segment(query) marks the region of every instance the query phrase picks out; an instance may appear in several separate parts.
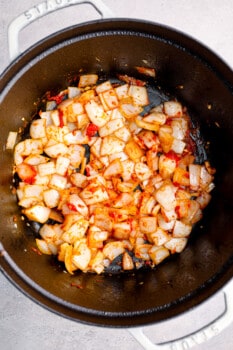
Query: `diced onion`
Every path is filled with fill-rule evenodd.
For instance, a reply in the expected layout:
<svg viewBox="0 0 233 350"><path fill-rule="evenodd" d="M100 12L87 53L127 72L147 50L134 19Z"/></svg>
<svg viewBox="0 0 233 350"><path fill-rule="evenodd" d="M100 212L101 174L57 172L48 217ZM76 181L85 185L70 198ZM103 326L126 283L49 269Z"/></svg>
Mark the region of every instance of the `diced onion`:
<svg viewBox="0 0 233 350"><path fill-rule="evenodd" d="M36 238L36 244L41 254L56 255L59 261L63 262L68 273L73 274L78 270L85 272L103 273L116 260L122 270L129 271L146 265L153 267L159 264L174 253L181 253L187 244L193 225L202 218L203 210L208 204L211 198L210 192L214 187L214 175L215 171L207 160L204 164L196 164L193 143L189 135L189 119L186 109L177 101L166 101L150 109L149 92L144 81L121 74L119 84L109 80L98 83L98 74L83 74L75 86L71 86L52 97L47 93L46 109L38 111L38 118L32 120L29 126L30 135L15 145L17 137L17 132L9 132L6 149L14 149L14 171L19 178L16 187L16 193L22 212L28 219L41 223L40 238ZM137 66L137 71L151 77L155 77L155 69Z"/></svg>
<svg viewBox="0 0 233 350"><path fill-rule="evenodd" d="M6 144L6 149L13 149L15 145L18 133L16 132L10 131L8 135L7 141Z"/></svg>

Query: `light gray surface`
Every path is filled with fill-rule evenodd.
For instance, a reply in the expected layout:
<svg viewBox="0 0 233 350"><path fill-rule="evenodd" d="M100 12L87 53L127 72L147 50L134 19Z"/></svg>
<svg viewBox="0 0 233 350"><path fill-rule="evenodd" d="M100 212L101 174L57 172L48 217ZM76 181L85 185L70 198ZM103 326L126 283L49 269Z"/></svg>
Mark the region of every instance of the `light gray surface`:
<svg viewBox="0 0 233 350"><path fill-rule="evenodd" d="M48 350L70 350L74 349L91 350L119 349L134 350L142 350L142 348L126 329L112 329L95 327L81 324L62 318L48 311L31 301L17 290L4 276L0 273L0 350L7 350ZM111 0L104 1L114 11L117 17L130 17L146 19L171 26L189 34L203 43L219 54L229 65L233 68L233 48L232 44L233 22L233 5L231 0ZM57 12L37 21L20 33L20 46L23 50L32 43L57 30L76 22L97 18L95 11L88 5L82 7L75 7ZM207 322L220 313L223 307L222 296L220 292L214 301L207 305L205 309L192 317L185 315L175 324L168 323L147 327L145 332L154 340L167 341L177 336L177 330L184 330L191 331L198 327L199 323ZM0 0L0 45L1 49L0 62L0 72L9 64L7 44L7 25L19 14L43 0L25 0L21 1L13 0ZM229 350L233 348L233 341L232 336L233 324L224 331L217 335L211 340L204 344L195 346L195 350ZM188 349L187 345L183 344L183 349Z"/></svg>

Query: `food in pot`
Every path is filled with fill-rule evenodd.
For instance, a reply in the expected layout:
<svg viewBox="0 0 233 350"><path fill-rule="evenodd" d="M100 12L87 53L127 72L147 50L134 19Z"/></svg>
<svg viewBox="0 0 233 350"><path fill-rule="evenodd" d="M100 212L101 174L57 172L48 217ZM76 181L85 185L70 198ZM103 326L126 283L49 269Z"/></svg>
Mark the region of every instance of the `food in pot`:
<svg viewBox="0 0 233 350"><path fill-rule="evenodd" d="M96 74L81 75L77 86L69 87L55 96L47 95L46 109L39 111L38 116L31 121L29 132L30 136L17 143L14 150L14 170L19 179L16 190L19 204L28 220L37 222L41 225L36 243L40 252L51 255L56 255L58 260L64 263L68 272L72 274L76 271L102 273L116 261L123 271L138 269L144 266L154 267L172 254L182 252L186 245L194 224L202 218L202 212L211 199L210 191L214 188L213 179L214 170L207 161L199 165L195 158L195 145L191 137L191 122L186 109L177 101L169 100L151 108L148 91L146 84L136 79L120 75L121 82L100 81Z"/></svg>

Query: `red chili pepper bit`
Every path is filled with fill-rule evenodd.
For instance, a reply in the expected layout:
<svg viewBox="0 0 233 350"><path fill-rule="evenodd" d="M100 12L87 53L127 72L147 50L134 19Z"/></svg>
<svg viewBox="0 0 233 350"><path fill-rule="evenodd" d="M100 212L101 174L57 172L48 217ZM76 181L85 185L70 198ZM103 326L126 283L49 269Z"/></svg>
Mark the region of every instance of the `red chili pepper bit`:
<svg viewBox="0 0 233 350"><path fill-rule="evenodd" d="M75 205L71 203L67 203L67 206L70 210L78 212L77 211L77 209Z"/></svg>
<svg viewBox="0 0 233 350"><path fill-rule="evenodd" d="M137 86L145 86L146 84L146 83L138 79L136 79L135 82Z"/></svg>
<svg viewBox="0 0 233 350"><path fill-rule="evenodd" d="M113 220L118 221L116 220L120 217L119 216L116 212L112 211L113 212L109 212L109 215Z"/></svg>
<svg viewBox="0 0 233 350"><path fill-rule="evenodd" d="M33 247L31 247L31 250L37 254L41 256L42 254L37 248Z"/></svg>
<svg viewBox="0 0 233 350"><path fill-rule="evenodd" d="M36 169L32 166L28 166L30 167L30 176L26 177L23 181L26 183L31 185L35 183L37 173Z"/></svg>
<svg viewBox="0 0 233 350"><path fill-rule="evenodd" d="M73 282L69 285L71 285L71 287L75 287L79 289L81 289L85 288L81 285L77 284Z"/></svg>
<svg viewBox="0 0 233 350"><path fill-rule="evenodd" d="M177 205L175 208L175 212L177 215L179 220L181 217L180 208L181 210L180 205Z"/></svg>
<svg viewBox="0 0 233 350"><path fill-rule="evenodd" d="M58 110L59 120L59 127L62 127L60 128L64 127L64 117L63 119L64 115L64 114L62 110L60 109Z"/></svg>
<svg viewBox="0 0 233 350"><path fill-rule="evenodd" d="M65 95L66 94L59 94L54 96L50 96L50 92L49 91L47 98L47 99L51 101L55 101L58 106L61 102L62 102Z"/></svg>
<svg viewBox="0 0 233 350"><path fill-rule="evenodd" d="M109 212L109 216L112 218L115 218L114 212Z"/></svg>
<svg viewBox="0 0 233 350"><path fill-rule="evenodd" d="M169 117L166 119L166 123L165 124L169 126L171 126L171 124L173 120L171 117Z"/></svg>
<svg viewBox="0 0 233 350"><path fill-rule="evenodd" d="M99 129L100 128L96 125L92 123L90 123L87 128L86 130L86 134L89 138L90 137L94 136Z"/></svg>
<svg viewBox="0 0 233 350"><path fill-rule="evenodd" d="M89 177L90 175L90 169L87 165L85 169L86 173L86 176Z"/></svg>
<svg viewBox="0 0 233 350"><path fill-rule="evenodd" d="M96 191L96 186L91 186L90 185L89 190L91 193L95 193Z"/></svg>
<svg viewBox="0 0 233 350"><path fill-rule="evenodd" d="M166 157L170 158L172 160L176 161L176 164L178 164L180 160L180 156L175 153L175 152L171 150L167 153L165 153Z"/></svg>
<svg viewBox="0 0 233 350"><path fill-rule="evenodd" d="M35 182L35 175L34 177L28 178L24 180L24 182L30 185L33 185Z"/></svg>
<svg viewBox="0 0 233 350"><path fill-rule="evenodd" d="M130 226L130 229L132 232L133 228L133 220L134 219L130 218L126 221L128 222Z"/></svg>

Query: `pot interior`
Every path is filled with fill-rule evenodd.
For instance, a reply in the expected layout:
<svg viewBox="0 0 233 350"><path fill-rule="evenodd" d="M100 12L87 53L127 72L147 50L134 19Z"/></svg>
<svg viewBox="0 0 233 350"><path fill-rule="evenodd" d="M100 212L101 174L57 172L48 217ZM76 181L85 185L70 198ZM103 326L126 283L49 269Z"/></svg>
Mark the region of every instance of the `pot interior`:
<svg viewBox="0 0 233 350"><path fill-rule="evenodd" d="M155 322L178 314L200 303L220 288L233 275L233 227L231 223L232 211L233 172L232 161L233 120L231 116L233 99L232 95L233 77L232 71L212 53L193 40L168 28L145 22L120 20L106 20L73 27L44 40L15 61L3 75L1 81L1 105L0 109L1 127L1 166L0 195L1 217L0 228L1 256L0 261L3 272L25 293L35 300L51 310L76 320L102 325L125 326ZM151 271L138 271L134 273L115 275L100 275L77 273L73 276L63 272L63 266L58 264L54 258L38 255L34 249L35 245L33 232L21 218L15 196L12 192L12 151L6 150L5 145L9 131L17 131L22 125L24 117L28 121L36 110L36 102L47 90L62 89L67 86L70 78L79 73L97 73L107 79L121 73L136 76L135 66L146 66L155 68L157 73L155 81L150 80L149 84L159 89L161 96L174 96L187 107L193 120L200 126L200 131L208 146L206 150L212 165L217 169L215 180L216 187L213 191L211 203L204 212L204 217L195 227L186 249L179 255L175 255Z"/></svg>

